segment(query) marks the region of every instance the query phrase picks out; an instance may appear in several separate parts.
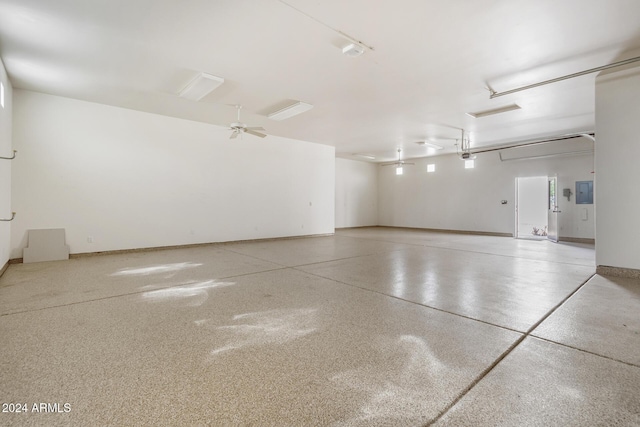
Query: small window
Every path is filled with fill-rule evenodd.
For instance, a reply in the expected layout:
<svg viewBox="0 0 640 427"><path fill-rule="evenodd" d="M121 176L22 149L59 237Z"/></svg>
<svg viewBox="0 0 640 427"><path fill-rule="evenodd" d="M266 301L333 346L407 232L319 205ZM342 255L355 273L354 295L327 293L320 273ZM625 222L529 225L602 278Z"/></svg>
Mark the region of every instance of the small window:
<svg viewBox="0 0 640 427"><path fill-rule="evenodd" d="M475 167L475 160L471 159L472 160L465 160L465 169L471 169Z"/></svg>
<svg viewBox="0 0 640 427"><path fill-rule="evenodd" d="M403 175L403 167L399 166L396 169L396 175Z"/></svg>
<svg viewBox="0 0 640 427"><path fill-rule="evenodd" d="M593 204L593 181L576 181L576 204Z"/></svg>
<svg viewBox="0 0 640 427"><path fill-rule="evenodd" d="M427 167L427 171L428 173L435 172L435 164L428 164Z"/></svg>

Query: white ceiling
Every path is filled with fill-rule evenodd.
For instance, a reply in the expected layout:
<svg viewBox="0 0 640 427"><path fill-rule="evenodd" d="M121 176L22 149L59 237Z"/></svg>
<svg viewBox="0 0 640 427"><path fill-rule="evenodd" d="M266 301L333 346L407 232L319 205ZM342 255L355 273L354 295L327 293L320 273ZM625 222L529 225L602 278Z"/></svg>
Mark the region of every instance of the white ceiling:
<svg viewBox="0 0 640 427"><path fill-rule="evenodd" d="M252 126L262 126L271 134L335 146L337 155L372 154L378 162L396 158L398 148L404 148L403 157L419 157L431 154L414 142L431 138L451 152L462 128L471 133L472 147L481 147L540 137L594 130L594 74L557 83L490 100L487 85L500 92L640 55L640 0L631 0L214 0L0 0L0 54L14 87L226 126L235 119L235 104L243 104L243 121ZM225 78L225 83L198 103L180 98L176 95L200 70ZM296 99L315 105L311 111L278 123L265 116ZM523 109L477 120L465 114L515 103ZM352 37L373 48L358 58L344 56L340 50Z"/></svg>

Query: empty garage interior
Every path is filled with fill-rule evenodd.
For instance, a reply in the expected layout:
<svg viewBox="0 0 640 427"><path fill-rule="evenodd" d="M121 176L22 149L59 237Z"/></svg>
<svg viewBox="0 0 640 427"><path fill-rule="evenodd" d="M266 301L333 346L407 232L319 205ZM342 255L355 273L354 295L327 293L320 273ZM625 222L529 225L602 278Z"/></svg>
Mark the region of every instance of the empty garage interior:
<svg viewBox="0 0 640 427"><path fill-rule="evenodd" d="M0 425L265 425L640 426L640 138L640 2L633 0L328 1L294 0L238 1L0 0Z"/></svg>

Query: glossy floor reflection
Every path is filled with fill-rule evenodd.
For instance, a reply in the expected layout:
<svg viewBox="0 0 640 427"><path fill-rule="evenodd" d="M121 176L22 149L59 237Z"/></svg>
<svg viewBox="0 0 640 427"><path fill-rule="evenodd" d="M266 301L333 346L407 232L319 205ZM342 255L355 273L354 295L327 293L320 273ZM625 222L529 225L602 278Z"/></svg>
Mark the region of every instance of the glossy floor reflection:
<svg viewBox="0 0 640 427"><path fill-rule="evenodd" d="M364 426L387 425L637 425L640 421L640 334L640 282L594 276L593 246L386 228L339 230L335 236L223 244L171 250L81 258L60 262L11 265L0 281L0 379L1 402L27 403L28 413L0 413L1 425L324 425ZM70 412L34 413L32 404L45 402L51 410L69 404Z"/></svg>

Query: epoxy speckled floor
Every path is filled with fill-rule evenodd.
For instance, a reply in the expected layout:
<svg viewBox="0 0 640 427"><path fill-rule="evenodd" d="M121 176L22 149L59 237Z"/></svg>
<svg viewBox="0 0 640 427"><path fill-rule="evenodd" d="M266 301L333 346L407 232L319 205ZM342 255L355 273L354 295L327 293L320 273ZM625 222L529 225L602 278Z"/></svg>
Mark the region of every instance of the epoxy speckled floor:
<svg viewBox="0 0 640 427"><path fill-rule="evenodd" d="M378 425L529 426L640 425L640 281L595 276L593 246L376 227L336 231L336 236L225 244L171 250L80 258L62 262L11 265L0 281L0 399L6 412L0 413L0 425L147 425L374 426Z"/></svg>

